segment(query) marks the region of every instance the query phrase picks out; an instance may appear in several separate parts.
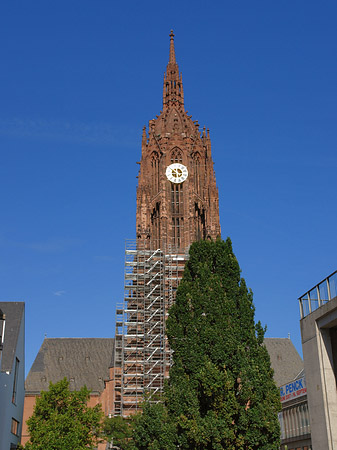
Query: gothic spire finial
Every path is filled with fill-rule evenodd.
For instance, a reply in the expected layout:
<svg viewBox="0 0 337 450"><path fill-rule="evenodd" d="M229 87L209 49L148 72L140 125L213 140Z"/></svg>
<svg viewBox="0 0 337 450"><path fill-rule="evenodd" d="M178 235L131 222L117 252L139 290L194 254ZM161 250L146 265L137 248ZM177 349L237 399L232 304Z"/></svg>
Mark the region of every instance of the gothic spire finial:
<svg viewBox="0 0 337 450"><path fill-rule="evenodd" d="M172 29L170 35L170 46L169 61L167 65L166 71L164 75L163 102L164 108L171 103L176 104L184 105L184 97L183 92L182 77L179 73L179 68L176 60L174 42L174 34Z"/></svg>
<svg viewBox="0 0 337 450"><path fill-rule="evenodd" d="M175 53L174 42L174 35L173 30L171 30L170 35L170 50L169 59L169 63L176 63Z"/></svg>

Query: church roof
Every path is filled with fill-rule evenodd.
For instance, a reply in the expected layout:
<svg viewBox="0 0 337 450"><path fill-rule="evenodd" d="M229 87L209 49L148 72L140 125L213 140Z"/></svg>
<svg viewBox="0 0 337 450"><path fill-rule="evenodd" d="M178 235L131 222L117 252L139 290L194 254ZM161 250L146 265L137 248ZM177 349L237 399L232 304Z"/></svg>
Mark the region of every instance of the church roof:
<svg viewBox="0 0 337 450"><path fill-rule="evenodd" d="M17 343L19 335L21 324L23 320L24 314L24 302L0 302L0 308L5 316L5 325L4 340L1 363L1 371L3 372L12 371L13 367L14 358L16 353Z"/></svg>
<svg viewBox="0 0 337 450"><path fill-rule="evenodd" d="M48 390L50 382L54 383L66 377L70 382L70 390L78 390L85 385L93 393L101 393L104 388L104 380L109 379L109 368L111 361L113 350L114 338L45 338L26 379L25 386L26 394L36 394L44 390Z"/></svg>
<svg viewBox="0 0 337 450"><path fill-rule="evenodd" d="M54 383L66 377L70 382L70 390L78 390L85 385L94 393L101 393L104 388L104 380L109 378L108 368L112 365L114 338L45 338L26 379L25 388L27 394L35 394L48 389L50 381ZM270 356L272 368L274 369L274 377L276 384L280 386L295 379L303 369L303 361L289 338L265 338L264 343Z"/></svg>
<svg viewBox="0 0 337 450"><path fill-rule="evenodd" d="M292 342L289 338L265 338L264 343L270 356L271 365L274 370L274 379L278 387L281 386L297 378L300 372L303 371L303 362Z"/></svg>

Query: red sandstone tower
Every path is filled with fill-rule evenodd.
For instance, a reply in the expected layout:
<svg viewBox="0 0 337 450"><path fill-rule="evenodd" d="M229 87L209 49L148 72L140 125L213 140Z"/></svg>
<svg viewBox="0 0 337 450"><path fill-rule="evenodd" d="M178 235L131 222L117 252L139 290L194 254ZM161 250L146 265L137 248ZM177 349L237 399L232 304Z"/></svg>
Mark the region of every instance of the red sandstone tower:
<svg viewBox="0 0 337 450"><path fill-rule="evenodd" d="M113 414L129 415L137 410L146 392L152 402L159 401L164 385L164 379L168 376L171 357L165 334L165 326L169 308L174 300L177 287L181 278L191 242L202 239L215 239L220 233L218 195L211 154L211 144L208 129L200 132L198 122L192 120L185 110L182 77L175 59L174 35L171 30L169 60L164 78L163 97L163 109L157 118L149 122L148 134L144 126L142 141L142 152L137 193L136 241L128 241L126 247L125 270L125 295L123 304L117 307L116 320L115 348L113 366Z"/></svg>
<svg viewBox="0 0 337 450"><path fill-rule="evenodd" d="M175 59L174 35L171 30L169 60L164 78L163 95L163 109L157 118L149 122L148 136L144 126L142 142L142 156L140 164L139 181L137 193L137 240L151 242L152 249L156 246L163 249L171 248L180 253L184 253L193 241L201 239L215 239L220 233L218 195L211 154L211 144L208 129L200 133L198 122L192 120L185 110L182 77Z"/></svg>

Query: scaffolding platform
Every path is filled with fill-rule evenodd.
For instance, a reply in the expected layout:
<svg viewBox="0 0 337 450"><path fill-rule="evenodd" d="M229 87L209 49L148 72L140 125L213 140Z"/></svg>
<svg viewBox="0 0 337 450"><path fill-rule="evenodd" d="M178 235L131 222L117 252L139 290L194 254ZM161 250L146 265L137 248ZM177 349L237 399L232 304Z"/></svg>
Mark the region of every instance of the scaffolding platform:
<svg viewBox="0 0 337 450"><path fill-rule="evenodd" d="M142 243L133 241L126 241L125 260L124 302L116 307L116 325L114 359L115 368L114 373L115 398L114 407L114 415L128 416L141 408L141 403L146 395L150 402L156 402L160 401L164 386L164 381L168 376L171 363L171 352L169 348L165 332L169 308L174 303L176 290L181 279L188 255L178 253L173 249L148 249L149 241Z"/></svg>

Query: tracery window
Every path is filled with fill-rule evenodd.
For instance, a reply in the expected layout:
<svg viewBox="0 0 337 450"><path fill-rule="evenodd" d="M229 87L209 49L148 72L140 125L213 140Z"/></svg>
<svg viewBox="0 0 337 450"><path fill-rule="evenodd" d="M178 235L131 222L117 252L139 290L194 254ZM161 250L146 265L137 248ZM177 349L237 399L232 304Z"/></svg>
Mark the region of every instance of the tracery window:
<svg viewBox="0 0 337 450"><path fill-rule="evenodd" d="M172 224L172 241L174 246L178 249L182 246L183 227L183 207L184 209L183 200L183 194L184 184L182 183L179 184L171 183L171 202ZM182 151L178 148L174 148L171 154L171 163L182 163Z"/></svg>
<svg viewBox="0 0 337 450"><path fill-rule="evenodd" d="M152 187L153 195L155 195L159 192L160 182L160 161L159 156L157 152L153 152L152 155L151 159L152 175L153 173L152 180Z"/></svg>
<svg viewBox="0 0 337 450"><path fill-rule="evenodd" d="M171 206L172 214L179 214L183 212L183 204L182 206L183 200L183 194L182 196L183 190L183 184L177 184L171 183Z"/></svg>
<svg viewBox="0 0 337 450"><path fill-rule="evenodd" d="M200 193L201 191L200 178L201 180L201 174L200 172L201 168L200 166L201 158L199 153L195 153L193 156L194 166L194 186L197 193Z"/></svg>
<svg viewBox="0 0 337 450"><path fill-rule="evenodd" d="M172 240L175 247L178 248L181 246L182 242L181 238L182 234L183 224L183 183L177 184L171 183L171 202L172 224Z"/></svg>
<svg viewBox="0 0 337 450"><path fill-rule="evenodd" d="M197 204L199 203L195 203L195 222L196 240L204 240L206 237L205 212L205 211L202 207Z"/></svg>
<svg viewBox="0 0 337 450"><path fill-rule="evenodd" d="M157 202L151 214L151 224L152 228L151 239L153 243L157 246L161 245L160 244L161 235L160 222L160 204L161 203Z"/></svg>
<svg viewBox="0 0 337 450"><path fill-rule="evenodd" d="M178 148L174 148L171 154L171 163L182 163L182 153L180 149Z"/></svg>
<svg viewBox="0 0 337 450"><path fill-rule="evenodd" d="M181 247L182 243L183 220L183 217L172 217L172 233L173 243L176 249L178 249Z"/></svg>

